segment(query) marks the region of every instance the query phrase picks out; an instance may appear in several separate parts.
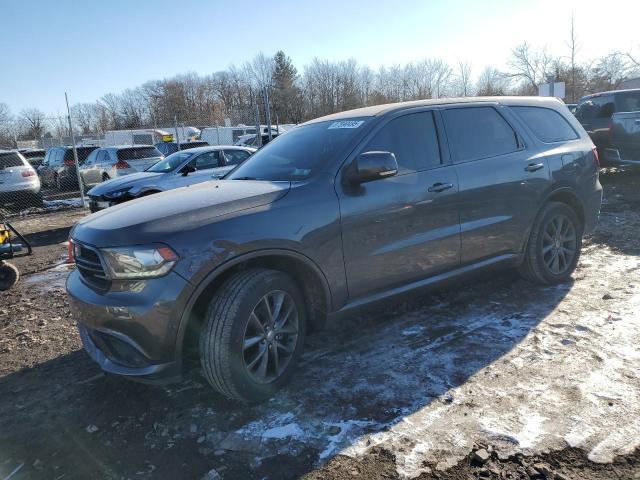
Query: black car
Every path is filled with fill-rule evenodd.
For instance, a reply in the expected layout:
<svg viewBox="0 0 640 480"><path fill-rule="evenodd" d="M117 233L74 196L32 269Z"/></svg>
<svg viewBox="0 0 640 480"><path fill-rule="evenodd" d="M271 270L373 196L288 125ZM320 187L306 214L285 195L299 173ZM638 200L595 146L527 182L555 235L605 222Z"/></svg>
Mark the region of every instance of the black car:
<svg viewBox="0 0 640 480"><path fill-rule="evenodd" d="M77 269L68 276L67 288L85 349L106 372L158 381L181 376L185 353L196 349L205 376L214 388L228 397L254 402L268 398L289 379L300 356L306 332L321 328L327 317L490 267L516 267L526 279L548 286L568 280L577 265L583 236L595 228L602 197L595 147L572 113L557 99L530 97L428 100L377 106L340 113L310 121L273 140L220 180L172 190L118 205L85 218L72 231L71 238Z"/></svg>
<svg viewBox="0 0 640 480"><path fill-rule="evenodd" d="M49 186L54 186L59 190L63 190L74 187L78 188L78 177L76 171L75 161L72 147L68 146L53 147L48 150L42 164L38 170L39 175L43 184ZM91 152L97 149L97 146L84 146L76 148L79 165L82 165Z"/></svg>
<svg viewBox="0 0 640 480"><path fill-rule="evenodd" d="M186 150L188 149L209 146L209 144L205 141L193 141L189 142L181 142L178 146L178 142L160 142L154 145L165 157L180 150Z"/></svg>
<svg viewBox="0 0 640 480"><path fill-rule="evenodd" d="M42 165L46 154L46 150L42 149L26 149L24 150L20 150L20 152L27 161L36 169Z"/></svg>
<svg viewBox="0 0 640 480"><path fill-rule="evenodd" d="M633 162L638 164L640 151L640 120L636 125L636 118L640 118L639 114L629 122L633 128L624 135L620 135L620 130L624 130L624 120L620 119L614 129L614 114L617 114L640 111L640 89L630 89L597 93L583 97L579 100L575 115L592 139L598 150L601 161L605 165ZM629 150L629 154L633 153L630 158L625 158L625 150Z"/></svg>

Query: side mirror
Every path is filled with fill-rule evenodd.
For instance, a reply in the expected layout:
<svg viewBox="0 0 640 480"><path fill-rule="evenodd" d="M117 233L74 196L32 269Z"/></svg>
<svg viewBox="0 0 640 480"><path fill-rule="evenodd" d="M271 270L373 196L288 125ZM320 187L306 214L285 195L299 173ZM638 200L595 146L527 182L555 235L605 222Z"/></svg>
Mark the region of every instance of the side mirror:
<svg viewBox="0 0 640 480"><path fill-rule="evenodd" d="M182 175L183 176L187 176L188 174L196 172L196 168L191 165L187 164L189 165L185 165L180 171L180 172Z"/></svg>
<svg viewBox="0 0 640 480"><path fill-rule="evenodd" d="M398 166L394 153L383 151L371 151L360 154L351 164L347 169L344 177L347 182L354 184L358 184L372 181L396 175L398 171Z"/></svg>

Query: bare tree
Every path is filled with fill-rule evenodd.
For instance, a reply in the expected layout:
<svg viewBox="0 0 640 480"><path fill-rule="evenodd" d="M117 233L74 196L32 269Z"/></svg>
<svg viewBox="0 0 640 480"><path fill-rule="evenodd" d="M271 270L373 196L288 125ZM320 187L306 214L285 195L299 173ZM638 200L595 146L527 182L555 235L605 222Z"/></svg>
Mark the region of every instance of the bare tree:
<svg viewBox="0 0 640 480"><path fill-rule="evenodd" d="M504 95L507 93L508 85L508 80L506 76L493 67L488 66L481 73L476 86L476 94L480 96L489 96Z"/></svg>
<svg viewBox="0 0 640 480"><path fill-rule="evenodd" d="M21 110L19 117L20 122L25 135L33 139L40 139L44 133L46 128L45 125L46 118L43 112L35 108Z"/></svg>
<svg viewBox="0 0 640 480"><path fill-rule="evenodd" d="M533 94L537 93L539 84L543 83L552 71L553 59L544 49L534 52L528 43L524 42L513 49L509 63L511 70L508 74L509 77L522 81L525 93Z"/></svg>
<svg viewBox="0 0 640 480"><path fill-rule="evenodd" d="M8 105L4 103L0 103L0 145L7 146L13 146L14 139L13 132L14 120Z"/></svg>
<svg viewBox="0 0 640 480"><path fill-rule="evenodd" d="M473 87L471 77L471 72L472 72L470 63L459 60L457 66L457 70L454 82L455 86L455 95L458 96L465 97L469 96L473 94Z"/></svg>
<svg viewBox="0 0 640 480"><path fill-rule="evenodd" d="M570 80L570 102L574 104L577 99L576 91L577 91L576 85L577 67L576 59L578 50L579 49L577 37L575 29L574 16L571 16L570 36L568 41L566 44L569 49L570 55L569 54L570 68L569 76Z"/></svg>

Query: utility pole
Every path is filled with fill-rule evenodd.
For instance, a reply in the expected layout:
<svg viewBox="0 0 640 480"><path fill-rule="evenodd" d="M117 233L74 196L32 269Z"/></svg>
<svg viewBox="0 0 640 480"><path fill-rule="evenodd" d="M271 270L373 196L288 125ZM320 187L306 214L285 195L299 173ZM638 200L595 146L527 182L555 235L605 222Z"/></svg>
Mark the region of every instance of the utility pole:
<svg viewBox="0 0 640 480"><path fill-rule="evenodd" d="M256 138L256 147L259 148L262 146L262 138L260 126L259 110L257 101L256 103L255 101L255 106Z"/></svg>
<svg viewBox="0 0 640 480"><path fill-rule="evenodd" d="M80 172L77 152L74 133L73 132L71 117L67 93L65 91L65 99L67 108L69 129L72 145L73 150L74 160L81 199L83 206L85 206L85 200L84 189Z"/></svg>
<svg viewBox="0 0 640 480"><path fill-rule="evenodd" d="M268 132L268 138L270 142L272 140L271 121L271 117L269 101L268 90L266 86L264 86L263 89L263 98L265 111L265 115L267 124Z"/></svg>
<svg viewBox="0 0 640 480"><path fill-rule="evenodd" d="M181 150L180 145L180 141L178 133L177 120L177 118L175 114L174 117L174 128L176 136L176 140L178 149L179 152Z"/></svg>

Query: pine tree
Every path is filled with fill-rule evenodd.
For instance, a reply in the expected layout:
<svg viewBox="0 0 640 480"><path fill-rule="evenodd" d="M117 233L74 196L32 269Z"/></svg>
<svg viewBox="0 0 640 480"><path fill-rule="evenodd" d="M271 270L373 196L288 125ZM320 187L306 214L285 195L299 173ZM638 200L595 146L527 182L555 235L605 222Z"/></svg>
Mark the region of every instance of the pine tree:
<svg viewBox="0 0 640 480"><path fill-rule="evenodd" d="M275 112L280 123L299 123L302 119L302 98L300 90L296 84L297 78L297 71L290 58L281 50L274 55L274 63L272 79L271 97L272 109Z"/></svg>

